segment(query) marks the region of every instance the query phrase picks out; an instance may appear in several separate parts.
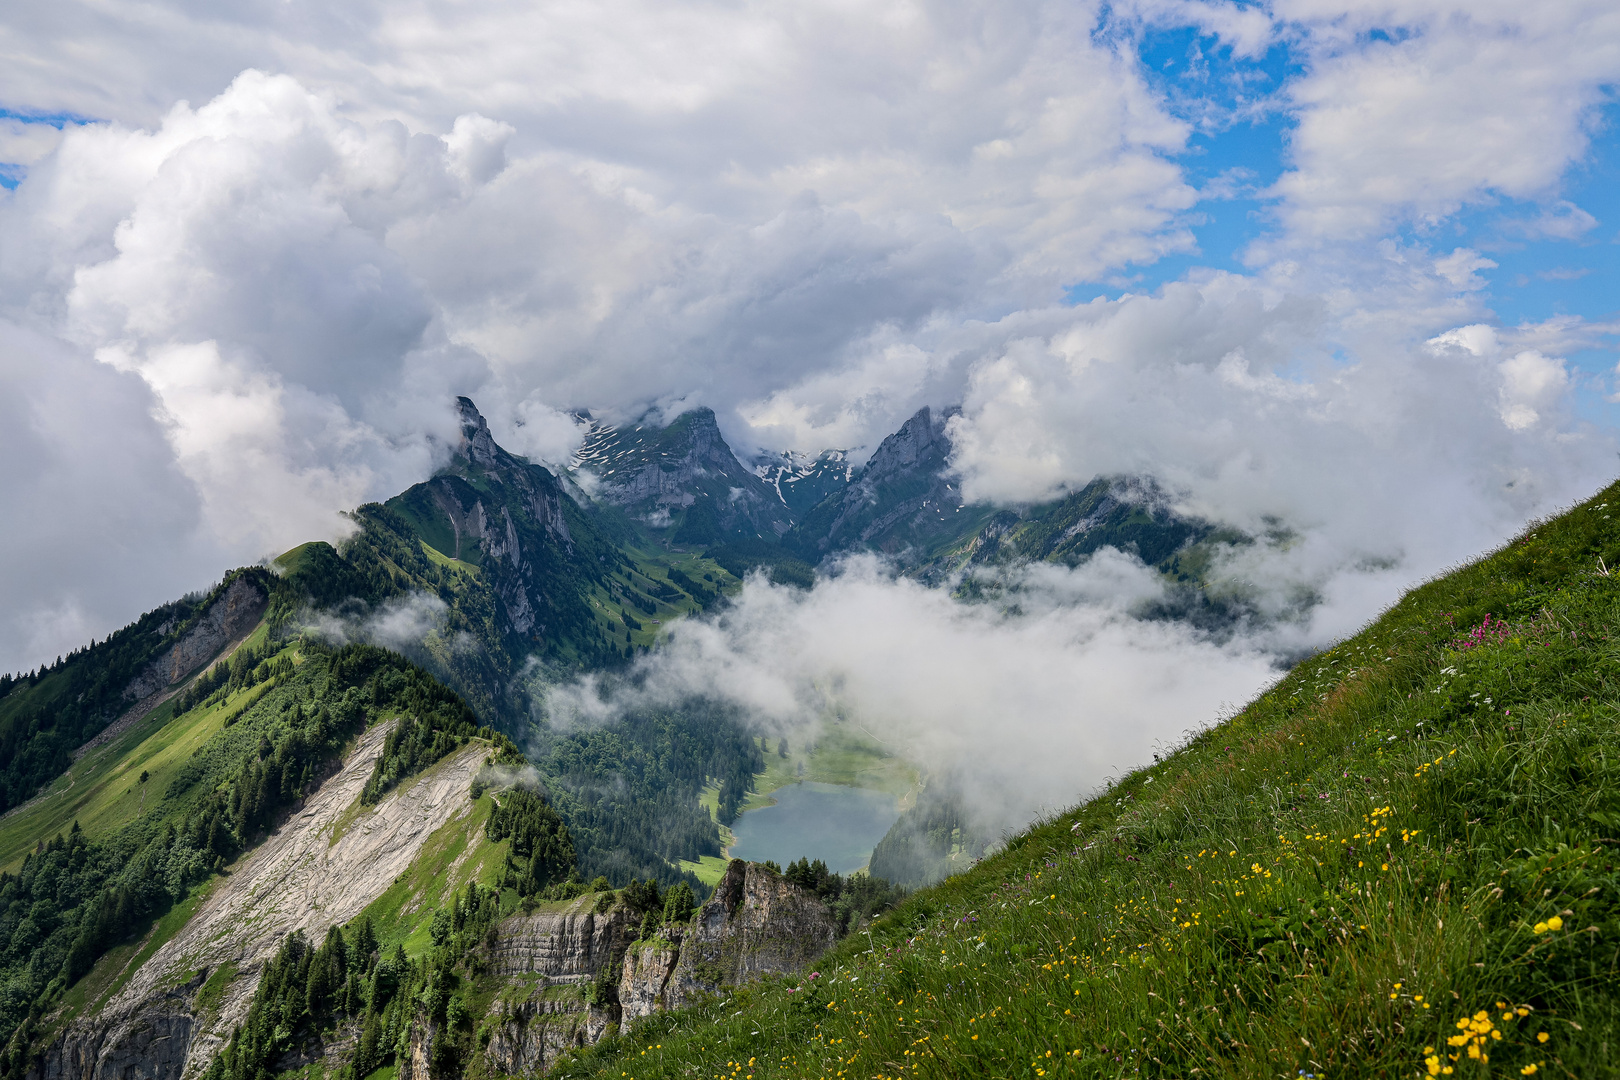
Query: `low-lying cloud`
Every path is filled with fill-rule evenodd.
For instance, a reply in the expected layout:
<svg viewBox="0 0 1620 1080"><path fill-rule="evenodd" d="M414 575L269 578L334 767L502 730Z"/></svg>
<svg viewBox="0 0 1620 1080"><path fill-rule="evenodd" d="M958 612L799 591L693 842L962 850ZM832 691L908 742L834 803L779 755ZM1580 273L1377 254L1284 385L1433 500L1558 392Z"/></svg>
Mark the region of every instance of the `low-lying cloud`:
<svg viewBox="0 0 1620 1080"><path fill-rule="evenodd" d="M765 734L786 734L795 746L813 741L835 723L853 724L935 776L952 776L990 831L1019 827L1040 811L1068 806L1106 780L1213 722L1223 709L1240 704L1278 676L1273 655L1243 636L1218 640L1172 620L1143 620L1132 613L1163 595L1158 576L1131 557L1106 548L1077 569L1043 565L1015 575L1001 604L964 604L938 589L893 576L873 557L852 558L810 590L775 585L756 575L721 616L677 623L664 647L639 661L631 678L608 683L596 678L552 688L545 705L554 726L608 722L626 710L703 698L734 704Z"/></svg>
<svg viewBox="0 0 1620 1080"><path fill-rule="evenodd" d="M476 640L466 633L449 634L449 607L442 599L429 593L415 592L385 600L373 607L351 611L342 608L304 611L300 620L305 628L330 643L340 645L355 643L375 645L421 660L423 647L434 647L454 651L478 648Z"/></svg>

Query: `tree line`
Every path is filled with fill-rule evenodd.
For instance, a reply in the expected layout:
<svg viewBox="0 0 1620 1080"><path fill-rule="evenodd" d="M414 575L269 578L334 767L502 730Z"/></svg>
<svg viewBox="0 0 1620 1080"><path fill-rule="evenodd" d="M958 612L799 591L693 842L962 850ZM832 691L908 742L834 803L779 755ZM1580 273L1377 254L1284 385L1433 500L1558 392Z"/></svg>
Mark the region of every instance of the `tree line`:
<svg viewBox="0 0 1620 1080"><path fill-rule="evenodd" d="M765 769L763 754L733 709L697 700L678 708L631 714L609 728L538 734L529 756L547 781L556 808L567 823L583 877L605 876L616 883L649 878L670 886L683 879L695 887L701 883L670 864L722 854L717 824L699 800L710 778L720 777L720 821L733 821L757 774Z"/></svg>

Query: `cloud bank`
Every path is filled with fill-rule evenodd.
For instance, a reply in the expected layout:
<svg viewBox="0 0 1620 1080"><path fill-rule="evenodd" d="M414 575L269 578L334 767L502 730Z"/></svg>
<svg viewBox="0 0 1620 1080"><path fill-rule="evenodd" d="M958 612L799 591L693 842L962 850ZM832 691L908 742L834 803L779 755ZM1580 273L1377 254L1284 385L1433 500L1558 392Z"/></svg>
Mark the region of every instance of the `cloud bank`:
<svg viewBox="0 0 1620 1080"><path fill-rule="evenodd" d="M960 604L943 591L892 577L871 556L854 559L809 592L754 578L721 618L676 623L667 646L639 662L632 681L608 684L596 679L554 688L545 703L550 723L562 727L609 721L624 709L664 705L698 697L736 704L764 733L787 734L794 746L813 742L834 723L853 724L936 776L953 776L991 834L1022 826L1039 811L1066 807L1104 780L1208 725L1223 706L1235 707L1278 676L1271 656L1246 637L1217 642L1175 621L1142 621L1132 610L1159 596L1163 585L1139 561L1106 548L1077 570L1046 566L1029 569L1014 581L1016 605Z"/></svg>
<svg viewBox="0 0 1620 1080"><path fill-rule="evenodd" d="M1510 327L1493 315L1490 273L1510 255L1456 234L1465 214L1495 215L1494 234L1584 244L1615 226L1570 197L1570 181L1606 137L1603 111L1620 72L1620 17L1606 4L1271 2L801 4L792 9L628 2L559 9L514 3L195 7L164 2L129 10L68 0L15 12L0 31L0 159L0 348L13 469L0 492L22 523L0 539L8 568L0 667L30 667L242 562L343 529L336 512L427 476L453 427L449 397L472 394L505 444L548 461L565 457L576 434L566 409L630 416L649 405L710 404L739 450L871 446L920 405L962 403L955 464L971 493L1000 502L1037 498L1115 470L1152 473L1190 510L1246 526L1282 519L1299 541L1262 567L1278 589L1315 588L1350 627L1411 581L1491 545L1524 519L1582 495L1613 473L1613 431L1582 422L1575 404L1614 389L1576 371L1569 357L1608 344L1616 328L1558 314ZM1289 132L1254 196L1258 233L1231 251L1201 251L1201 221L1233 184L1196 181L1194 163L1224 134L1269 117ZM1142 59L1152 35L1192 30L1203 59L1171 86Z"/></svg>

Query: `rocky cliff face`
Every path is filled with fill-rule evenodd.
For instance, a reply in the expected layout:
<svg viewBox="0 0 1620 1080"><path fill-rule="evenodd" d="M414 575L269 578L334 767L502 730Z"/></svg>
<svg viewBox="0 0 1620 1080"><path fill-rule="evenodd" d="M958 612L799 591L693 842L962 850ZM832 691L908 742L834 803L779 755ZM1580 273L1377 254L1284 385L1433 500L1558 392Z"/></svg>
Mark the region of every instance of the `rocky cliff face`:
<svg viewBox="0 0 1620 1080"><path fill-rule="evenodd" d="M619 986L619 1002L624 1022L647 1016L668 1006L666 990L679 961L684 933L683 928L668 928L663 935L652 940L638 942L625 956Z"/></svg>
<svg viewBox="0 0 1620 1080"><path fill-rule="evenodd" d="M679 958L663 992L665 1008L676 1008L718 991L725 985L741 985L769 974L793 974L803 970L837 941L837 928L827 907L817 897L766 867L734 859L717 887L715 896L698 911L679 944Z"/></svg>
<svg viewBox="0 0 1620 1080"><path fill-rule="evenodd" d="M613 1005L597 1005L586 1002L575 988L539 987L514 998L503 998L496 1003L489 1043L485 1050L485 1060L493 1072L526 1076L547 1071L562 1052L593 1044L619 1028L619 1010ZM401 1080L413 1080L401 1071Z"/></svg>
<svg viewBox="0 0 1620 1080"><path fill-rule="evenodd" d="M210 660L224 660L249 636L259 623L268 605L268 594L260 584L244 575L233 580L185 634L146 666L122 692L124 702L134 702L117 719L74 751L74 759L121 736L177 690L176 684ZM173 626L166 623L161 632L170 632Z"/></svg>
<svg viewBox="0 0 1620 1080"><path fill-rule="evenodd" d="M502 922L486 958L491 972L512 980L492 1003L489 1041L484 1058L495 1071L524 1076L547 1070L564 1050L592 1044L617 1027L621 1017L619 1006L600 988L611 985L636 932L639 915L619 906L602 913L593 911L596 896L585 896L563 911L511 918Z"/></svg>
<svg viewBox="0 0 1620 1080"><path fill-rule="evenodd" d="M127 700L140 701L160 692L218 655L226 646L249 633L263 616L268 600L267 592L244 575L235 579L186 633L143 670L123 692Z"/></svg>
<svg viewBox="0 0 1620 1080"><path fill-rule="evenodd" d="M677 1008L769 974L801 972L836 941L837 931L828 908L815 896L765 867L733 860L711 900L684 926L666 926L652 939L631 942L637 916L620 908L596 916L586 913L587 897L569 911L504 921L488 958L493 969L519 980L498 997L492 1009L496 1018L485 1057L495 1070L517 1075L545 1071L565 1049L591 1044L619 1027L662 1010ZM616 978L613 994L600 989Z"/></svg>
<svg viewBox="0 0 1620 1080"><path fill-rule="evenodd" d="M682 414L666 426L647 424L623 426L592 425L578 452L575 465L597 477L596 496L623 508L653 528L669 528L672 539L702 544L748 535L775 540L789 529L793 515L774 486L742 465L724 439L711 409L701 408Z"/></svg>
<svg viewBox="0 0 1620 1080"><path fill-rule="evenodd" d="M31 1080L166 1080L182 1075L193 1031L193 1019L185 1007L185 987L159 995L141 1014L119 1017L111 1023L70 1030L59 1045L46 1056L41 1069L30 1076Z"/></svg>
<svg viewBox="0 0 1620 1080"><path fill-rule="evenodd" d="M594 980L603 970L611 970L635 936L636 928L629 914L620 907L605 913L592 913L586 899L576 903L571 911L511 918L501 924L497 941L490 951L490 969L502 975L539 975L554 983Z"/></svg>

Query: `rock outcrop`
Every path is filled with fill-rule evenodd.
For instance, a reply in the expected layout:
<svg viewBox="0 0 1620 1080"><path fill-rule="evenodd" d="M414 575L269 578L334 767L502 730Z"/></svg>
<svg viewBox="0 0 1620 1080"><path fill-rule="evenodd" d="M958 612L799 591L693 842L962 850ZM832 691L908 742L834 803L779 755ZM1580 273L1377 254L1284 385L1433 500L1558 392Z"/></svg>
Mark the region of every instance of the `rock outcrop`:
<svg viewBox="0 0 1620 1080"><path fill-rule="evenodd" d="M72 1027L45 1058L42 1069L34 1075L39 1080L76 1080L95 1077L99 1080L168 1080L181 1075L192 1036L193 1020L185 1008L185 993L173 991L161 995L146 1009L112 1023Z"/></svg>
<svg viewBox="0 0 1620 1080"><path fill-rule="evenodd" d="M535 987L519 997L498 999L494 1007L489 1043L485 1050L486 1061L495 1072L527 1076L547 1071L562 1052L594 1044L619 1027L619 1009L611 1004L598 1005L585 1001L577 988ZM400 1080L412 1080L402 1070Z"/></svg>
<svg viewBox="0 0 1620 1080"><path fill-rule="evenodd" d="M540 913L508 919L500 925L497 942L490 951L490 970L501 975L540 975L553 982L593 980L604 970L612 970L635 935L636 927L623 907L595 914L589 909L590 896L576 902L570 910L557 913Z"/></svg>
<svg viewBox="0 0 1620 1080"><path fill-rule="evenodd" d="M488 951L489 971L513 980L491 1005L490 1039L484 1055L492 1068L509 1074L528 1075L548 1069L562 1051L595 1043L618 1025L621 1014L610 989L635 932L639 916L620 905L605 912L594 911L598 895L588 895L573 902L566 910L508 918L499 925L495 941Z"/></svg>
<svg viewBox="0 0 1620 1080"><path fill-rule="evenodd" d="M742 985L768 974L792 974L802 971L837 941L837 928L827 907L816 896L764 866L733 859L717 887L714 897L697 912L681 939L677 963L663 991L664 1008L677 1008L720 990L725 985Z"/></svg>
<svg viewBox="0 0 1620 1080"><path fill-rule="evenodd" d="M499 926L497 943L489 951L490 970L515 980L491 1005L493 1021L485 1058L494 1069L518 1076L544 1071L567 1049L591 1044L623 1025L666 1009L674 1009L766 975L800 973L834 943L838 934L829 909L814 895L763 866L736 860L730 864L712 899L684 926L665 926L652 938L631 942L638 914L618 906L606 913L590 914L591 896L577 901L566 911L508 919Z"/></svg>
<svg viewBox="0 0 1620 1080"><path fill-rule="evenodd" d="M664 934L651 940L638 942L625 955L619 987L619 1002L624 1023L643 1017L667 1007L666 990L678 963L684 932L683 928L667 928Z"/></svg>
<svg viewBox="0 0 1620 1080"><path fill-rule="evenodd" d="M139 701L158 693L217 656L227 645L245 636L258 624L268 603L267 592L247 576L238 576L198 619L186 633L145 668L124 691L125 700Z"/></svg>
<svg viewBox="0 0 1620 1080"><path fill-rule="evenodd" d="M245 575L236 577L179 639L143 668L122 692L123 701L134 701L118 718L74 751L75 760L94 749L118 738L179 689L176 684L211 660L224 661L253 633L268 606L268 594L262 586ZM159 629L162 634L173 631L172 620Z"/></svg>

